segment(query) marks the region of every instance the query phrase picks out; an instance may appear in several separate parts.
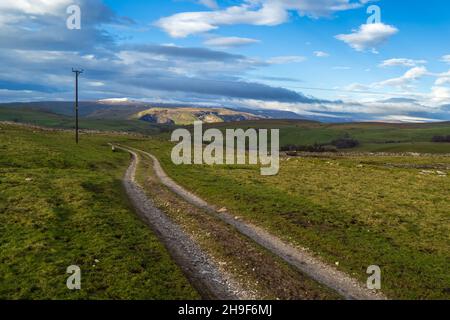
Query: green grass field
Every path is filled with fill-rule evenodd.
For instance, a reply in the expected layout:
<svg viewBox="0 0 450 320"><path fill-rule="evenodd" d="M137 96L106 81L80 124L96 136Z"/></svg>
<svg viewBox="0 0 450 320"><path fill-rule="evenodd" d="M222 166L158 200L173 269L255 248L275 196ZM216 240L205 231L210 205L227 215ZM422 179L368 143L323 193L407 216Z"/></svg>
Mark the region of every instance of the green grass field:
<svg viewBox="0 0 450 320"><path fill-rule="evenodd" d="M279 176L262 177L257 166L174 166L170 159L169 134L153 135L160 130L150 129L151 137L143 138L107 134L82 135L83 147L74 147L72 134L0 125L0 171L0 209L1 282L0 297L11 298L180 298L197 296L157 240L135 216L124 197L119 181L130 159L123 153L112 153L106 143L112 141L135 146L158 156L166 171L178 182L218 206L228 208L232 213L267 229L289 242L307 247L327 261L363 281L367 280L366 270L369 265L379 265L382 270L382 288L389 297L407 299L450 299L450 200L450 157L439 154L450 153L450 144L430 142L433 135L450 135L450 123L404 125L382 124L322 124L298 121L273 120L269 121L215 124L220 128L281 128L281 144L303 144L326 143L339 137L348 136L360 140L361 146L348 151L436 153L436 156L378 156L350 153L346 156L324 156L283 159ZM0 109L0 119L59 127L69 127L73 124L69 118L52 118L41 114L42 119L26 110L21 119L7 119ZM78 263L84 270L85 291L69 293L65 287L65 267ZM130 122L116 128L117 122L82 119L82 125L104 130L142 130ZM101 262L93 267L95 258Z"/></svg>
<svg viewBox="0 0 450 320"><path fill-rule="evenodd" d="M443 156L411 157L383 157L361 156L302 158L283 159L280 174L272 177L262 177L257 166L174 166L170 159L171 144L164 139L159 140L153 139L147 142L135 141L134 146L152 152L159 157L165 170L178 182L202 197L219 206L228 208L232 213L267 229L289 242L309 248L331 264L338 262L338 267L363 281L367 279L366 270L369 265L379 265L382 270L382 288L389 297L407 299L450 299L450 275L448 271L450 260L450 158ZM435 171L441 171L446 175L438 175ZM425 169L434 173L424 173Z"/></svg>
<svg viewBox="0 0 450 320"><path fill-rule="evenodd" d="M280 146L291 145L301 145L326 144L336 139L344 137L350 137L359 141L361 144L358 148L352 149L344 149L341 151L386 152L409 152L432 153L450 153L450 143L432 143L432 137L436 135L450 135L450 122L444 123L416 124L393 124L371 123L331 124L327 124L293 120L265 120L261 121L251 121L236 123L226 123L210 125L209 126L225 129L228 128L239 128L280 129Z"/></svg>
<svg viewBox="0 0 450 320"><path fill-rule="evenodd" d="M7 125L0 126L0 299L195 299L199 297L153 233L137 216L130 206L123 191L120 179L129 163L129 155L125 153L113 153L107 143L112 140L124 140L123 136L95 135L82 135L80 147L75 145L72 134L61 132L50 132ZM71 265L78 265L82 269L81 291L69 291L66 286L66 268Z"/></svg>
<svg viewBox="0 0 450 320"><path fill-rule="evenodd" d="M0 108L0 121L5 121L29 124L46 127L56 128L71 129L75 127L74 117L65 116L49 112L37 111L26 109L22 109L18 108L13 110L9 108ZM123 120L103 119L103 120L87 118L80 118L80 129L106 131L120 131L146 134L150 135L160 133L160 126L159 126L136 120Z"/></svg>
<svg viewBox="0 0 450 320"><path fill-rule="evenodd" d="M350 137L358 140L362 144L357 148L343 151L382 152L411 152L434 153L450 153L450 143L432 143L432 137L436 135L450 135L450 122L442 123L416 124L392 124L372 123L326 124L308 121L290 120L262 120L258 121L252 121L221 123L210 124L204 126L224 129L229 128L252 128L269 129L273 128L280 129L280 146L290 145L301 145L326 144L336 139L344 137ZM0 108L0 121L9 121L49 127L70 129L74 127L74 119L70 116L24 108ZM139 133L147 135L153 135L171 131L176 128L153 124L137 120L127 120L80 118L80 128L104 131L123 131ZM170 137L167 132L166 137Z"/></svg>

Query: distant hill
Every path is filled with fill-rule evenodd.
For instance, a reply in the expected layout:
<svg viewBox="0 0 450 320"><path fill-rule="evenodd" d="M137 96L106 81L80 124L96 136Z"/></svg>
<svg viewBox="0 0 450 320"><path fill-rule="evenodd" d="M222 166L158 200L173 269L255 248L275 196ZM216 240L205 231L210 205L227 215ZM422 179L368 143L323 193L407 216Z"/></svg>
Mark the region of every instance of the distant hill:
<svg viewBox="0 0 450 320"><path fill-rule="evenodd" d="M150 105L138 102L134 103L126 102L117 103L102 101L83 101L79 103L79 113L81 117L89 117L94 118L96 117L110 119L126 119L137 112L150 108ZM57 114L58 115L63 115L70 116L74 114L74 102L45 101L40 102L18 103L12 103L0 104L0 108L11 108L23 110L38 111Z"/></svg>
<svg viewBox="0 0 450 320"><path fill-rule="evenodd" d="M136 104L125 101L82 103L81 110L85 116L80 119L80 128L85 129L105 131L119 131L139 133L148 135L161 134L169 135L174 127L171 123L181 123L188 124L197 119L201 119L211 122L205 128L217 128L221 130L238 128L273 129L280 129L280 146L284 149L293 147L300 148L306 148L316 145L332 146L335 141L344 141L358 140L359 146L344 151L386 152L443 153L450 153L450 143L434 143L435 137L450 135L450 122L398 124L394 123L322 123L314 121L301 119L283 119L263 118L269 110L249 110L255 113L250 113L223 108L189 108L163 107L155 108L154 105ZM66 102L50 102L52 103L8 104L0 104L0 121L5 121L30 124L47 127L73 129L75 125L73 114L73 104ZM242 121L243 117L257 118L253 120Z"/></svg>
<svg viewBox="0 0 450 320"><path fill-rule="evenodd" d="M125 98L121 99L106 99L95 101L83 101L79 103L79 111L80 117L91 119L106 120L140 120L157 124L172 124L185 125L192 124L196 119L208 123L269 119L304 119L300 116L292 112L285 111L239 108L216 107L212 106L208 107L191 105L183 105L159 103L150 103L130 100ZM16 103L8 103L0 104L0 108L4 109L6 108L24 111L43 112L57 115L72 116L74 113L74 103L65 101L44 101L40 102Z"/></svg>
<svg viewBox="0 0 450 320"><path fill-rule="evenodd" d="M133 118L153 123L162 124L185 125L189 125L194 123L194 121L201 121L205 123L212 123L231 122L253 120L267 119L267 117L246 112L242 112L223 108L152 108L140 112L134 115Z"/></svg>

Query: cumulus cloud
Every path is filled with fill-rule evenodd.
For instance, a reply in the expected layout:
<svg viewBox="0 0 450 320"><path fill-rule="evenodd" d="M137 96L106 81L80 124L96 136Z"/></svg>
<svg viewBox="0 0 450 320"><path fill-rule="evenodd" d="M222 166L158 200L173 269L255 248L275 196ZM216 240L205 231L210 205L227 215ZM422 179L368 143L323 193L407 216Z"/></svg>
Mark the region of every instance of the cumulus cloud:
<svg viewBox="0 0 450 320"><path fill-rule="evenodd" d="M237 37L218 37L216 38L212 38L205 41L204 44L208 46L223 48L239 47L260 42L260 41L256 39Z"/></svg>
<svg viewBox="0 0 450 320"><path fill-rule="evenodd" d="M373 85L375 87L391 86L398 87L403 87L408 86L412 83L418 80L424 76L428 74L428 72L426 68L422 66L420 67L415 67L407 71L403 76L396 78L389 79L381 82L379 82Z"/></svg>
<svg viewBox="0 0 450 320"><path fill-rule="evenodd" d="M436 93L443 92L443 86L449 84L450 84L450 71L442 73L432 73L428 71L426 67L422 66L418 66L410 69L400 77L393 78L382 81L376 82L366 85L358 83L354 83L346 87L345 90L356 91L365 91L373 89L378 89L384 87L395 87L399 89L403 89L411 94L410 90L413 88L413 84L425 76L436 77L435 84Z"/></svg>
<svg viewBox="0 0 450 320"><path fill-rule="evenodd" d="M436 87L432 87L431 97L432 101L438 104L450 104L450 88L448 87L434 86Z"/></svg>
<svg viewBox="0 0 450 320"><path fill-rule="evenodd" d="M215 30L221 25L245 24L258 25L267 25L271 26L280 24L286 21L288 17L287 13L280 4L273 2L263 4L261 8L253 11L254 5L246 3L240 6L235 6L224 9L226 10L203 12L187 12L176 14L172 16L163 18L156 22L156 25L165 31L171 36L175 38L182 38L194 34Z"/></svg>
<svg viewBox="0 0 450 320"><path fill-rule="evenodd" d="M64 11L70 5L75 3L71 0L55 0L51 1L45 0L21 0L19 1L2 1L0 4L0 10L2 13L2 15L8 13L20 14L31 15L57 15Z"/></svg>
<svg viewBox="0 0 450 320"><path fill-rule="evenodd" d="M53 50L62 51L80 51L84 50L91 51L95 48L114 44L114 36L103 27L108 24L127 25L134 23L130 19L116 15L110 8L103 4L102 0L57 0L53 1L45 0L22 0L20 1L1 1L0 6L0 24L4 24L0 27L0 48L9 49ZM67 7L73 4L79 5L82 11L82 33L78 30L67 30L66 25L66 20L68 16L66 12Z"/></svg>
<svg viewBox="0 0 450 320"><path fill-rule="evenodd" d="M397 66L408 67L415 67L420 65L427 64L427 60L417 60L402 58L396 58L392 59L385 60L378 66L383 67L393 67Z"/></svg>
<svg viewBox="0 0 450 320"><path fill-rule="evenodd" d="M364 51L368 49L374 50L381 44L388 40L392 36L399 32L396 27L388 25L381 23L375 23L373 24L365 24L360 26L358 30L354 30L351 34L340 34L334 37L344 42L354 49L358 51Z"/></svg>
<svg viewBox="0 0 450 320"><path fill-rule="evenodd" d="M174 38L181 38L195 34L214 30L224 25L249 24L249 25L272 26L281 24L285 22L289 19L289 11L295 11L302 16L318 17L330 15L335 12L348 10L358 8L368 2L368 0L353 1L351 0L246 0L240 5L231 6L221 10L201 12L185 12L162 18L155 23L155 24Z"/></svg>

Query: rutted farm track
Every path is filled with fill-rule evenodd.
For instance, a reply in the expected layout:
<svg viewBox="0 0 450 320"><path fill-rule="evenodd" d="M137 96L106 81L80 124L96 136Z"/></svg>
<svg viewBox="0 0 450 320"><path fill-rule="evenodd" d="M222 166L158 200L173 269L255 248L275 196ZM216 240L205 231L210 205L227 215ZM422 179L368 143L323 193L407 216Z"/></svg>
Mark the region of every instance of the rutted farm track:
<svg viewBox="0 0 450 320"><path fill-rule="evenodd" d="M121 149L130 153L133 159L125 177L124 182L128 195L139 213L158 235L191 281L205 298L260 299L269 298L292 299L335 299L340 296L346 299L386 299L383 295L366 289L359 282L333 267L323 262L306 251L283 242L259 227L237 219L227 212L207 203L174 182L163 170L157 158L146 152L129 147L116 145ZM181 215L187 215L186 221L197 221L198 234L207 234L209 242L213 243L213 249L204 247L206 242L200 243L192 235L193 231L180 224ZM136 180L136 171L140 158L152 165L153 173L146 177L145 186L140 186ZM161 198L168 208L159 208L155 196ZM230 261L223 262L223 257L235 263L235 267L230 267ZM217 258L213 252L221 252ZM172 215L165 213L175 211Z"/></svg>
<svg viewBox="0 0 450 320"><path fill-rule="evenodd" d="M207 256L178 226L168 219L162 211L155 207L151 200L147 198L143 190L136 184L135 179L136 168L139 162L137 154L131 151L132 158L132 162L125 175L124 184L126 191L136 210L149 224L158 236L164 243L170 252L175 261L179 264L203 297L210 298L224 299L249 298L249 296L234 286L232 281L227 280L209 260Z"/></svg>

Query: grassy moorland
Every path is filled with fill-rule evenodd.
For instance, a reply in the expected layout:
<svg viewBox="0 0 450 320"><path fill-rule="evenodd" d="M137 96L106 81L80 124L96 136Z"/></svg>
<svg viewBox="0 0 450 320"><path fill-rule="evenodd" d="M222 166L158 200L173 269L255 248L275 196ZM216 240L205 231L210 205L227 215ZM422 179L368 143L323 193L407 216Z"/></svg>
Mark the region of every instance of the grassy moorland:
<svg viewBox="0 0 450 320"><path fill-rule="evenodd" d="M29 124L46 127L57 128L70 129L74 128L74 117L52 113L51 112L39 111L18 108L13 110L6 108L0 108L0 121L4 121ZM160 127L141 121L136 120L92 119L81 118L80 123L80 129L104 131L117 131L132 132L146 134L154 134L160 132Z"/></svg>
<svg viewBox="0 0 450 320"><path fill-rule="evenodd" d="M72 134L39 130L0 124L0 299L196 299L198 295L172 260L163 246L149 229L133 212L123 192L120 180L129 162L129 156L124 153L112 153L107 143L111 140L125 140L123 136L95 135L83 135L80 146L75 146ZM82 291L69 291L66 286L66 267L77 264L82 270Z"/></svg>
<svg viewBox="0 0 450 320"><path fill-rule="evenodd" d="M407 299L450 299L450 276L448 269L450 258L450 158L445 156L378 156L350 155L343 157L284 158L279 175L271 177L260 176L259 168L252 166L174 166L170 159L171 145L165 137L146 142L133 141L134 146L151 152L158 156L168 174L181 184L211 202L229 209L233 214L263 227L292 243L309 248L324 259L363 281L367 279L366 270L369 265L379 265L382 270L382 289L389 297Z"/></svg>
<svg viewBox="0 0 450 320"><path fill-rule="evenodd" d="M250 128L271 129L273 128L280 129L280 146L293 145L301 145L305 146L317 144L328 144L336 139L347 137L357 140L360 144L357 148L351 149L344 149L340 151L383 152L409 152L432 153L450 153L450 143L431 143L433 136L444 135L450 135L450 122L442 123L412 124L356 123L330 124L292 120L264 120L262 121L250 121L234 123L225 123L210 125L211 126L224 129L229 128L241 128L246 129Z"/></svg>
<svg viewBox="0 0 450 320"><path fill-rule="evenodd" d="M360 123L327 124L309 121L293 120L260 120L256 121L231 122L208 124L204 126L222 129L231 128L269 128L275 128L280 129L280 146L293 145L300 145L307 146L317 144L328 144L336 139L347 137L355 139L360 143L359 147L350 150L344 149L340 151L387 152L411 152L434 153L450 153L450 143L431 143L433 136L440 135L450 135L450 123L406 124ZM80 125L81 129L90 129L102 131L122 131L133 132L151 135L172 131L175 127L154 124L134 119L120 118L113 118L114 112L112 111L109 117L95 117L81 118ZM8 121L50 127L71 129L74 125L73 116L58 114L52 112L27 108L0 108L0 121ZM180 112L174 114L184 119L178 123L191 122L193 118L185 119L186 113Z"/></svg>
<svg viewBox="0 0 450 320"><path fill-rule="evenodd" d="M309 122L273 120L269 121L216 124L218 128L281 128L281 144L304 145L329 142L340 137L351 137L361 142L359 147L348 151L419 152L436 153L436 156L378 156L350 153L346 156L324 156L283 159L279 176L261 177L256 166L174 166L170 159L171 144L167 142L168 134L147 139L116 135L84 135L81 149L73 146L72 135L1 125L0 136L0 261L0 298L159 298L196 297L195 293L154 237L133 214L124 198L119 180L129 161L124 153L111 153L106 143L112 140L150 151L159 157L166 171L178 182L211 202L227 208L236 215L268 229L288 241L306 247L343 270L365 282L367 266L375 264L382 268L383 290L389 297L412 299L450 298L450 277L448 270L450 259L450 200L450 158L439 154L450 152L450 144L430 142L434 135L450 135L450 124L399 125L383 124L321 124ZM68 292L65 286L65 268L73 263L82 266L84 289L80 292ZM25 111L24 118L8 120L60 127L71 127L69 118L49 120L48 114L38 117ZM128 130L132 122L116 128L117 123L82 119L83 126L106 130Z"/></svg>

